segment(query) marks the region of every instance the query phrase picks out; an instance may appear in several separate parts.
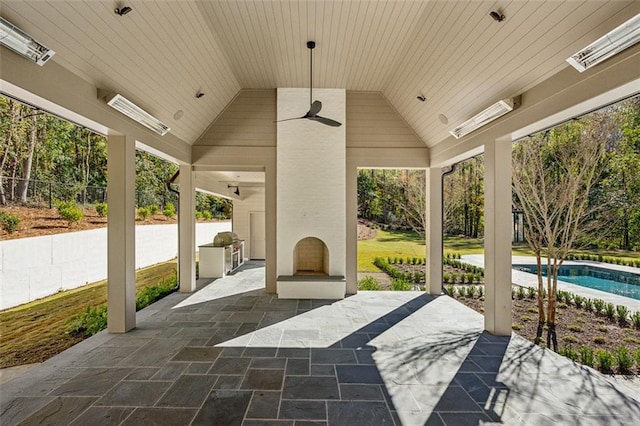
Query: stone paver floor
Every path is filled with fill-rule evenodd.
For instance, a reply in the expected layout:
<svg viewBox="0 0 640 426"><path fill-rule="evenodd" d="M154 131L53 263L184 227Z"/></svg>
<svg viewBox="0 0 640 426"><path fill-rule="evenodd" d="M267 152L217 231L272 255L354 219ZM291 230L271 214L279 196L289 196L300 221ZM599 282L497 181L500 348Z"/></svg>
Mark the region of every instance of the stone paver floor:
<svg viewBox="0 0 640 426"><path fill-rule="evenodd" d="M212 283L193 294L174 294L138 313L138 328L122 336L100 333L1 386L1 424L44 424L289 425L478 425L483 424L548 425L627 425L640 423L640 403L637 396L598 373L536 346L517 336L495 337L483 332L482 316L446 296L434 297L417 292L364 292L340 301L282 300L263 291L264 268L252 263L240 273Z"/></svg>

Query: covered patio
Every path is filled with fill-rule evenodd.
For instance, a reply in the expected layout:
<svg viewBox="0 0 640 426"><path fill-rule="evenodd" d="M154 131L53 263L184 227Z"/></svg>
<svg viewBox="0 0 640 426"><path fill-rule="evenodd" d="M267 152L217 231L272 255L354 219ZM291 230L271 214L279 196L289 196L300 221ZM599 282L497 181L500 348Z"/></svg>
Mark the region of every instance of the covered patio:
<svg viewBox="0 0 640 426"><path fill-rule="evenodd" d="M180 1L44 1L0 0L2 17L56 54L42 66L0 46L0 92L87 127L108 137L108 330L2 387L2 416L8 423L127 422L253 424L303 422L373 424L365 416L376 415L373 423L430 424L479 424L487 420L510 424L579 423L621 424L640 417L638 403L601 376L511 335L511 202L511 142L640 91L640 43L580 73L566 59L640 13L640 3L632 1L519 2L435 1ZM426 294L357 292L357 172L359 168L418 168L426 170ZM140 313L135 313L135 148L179 164L179 293ZM442 176L451 164L481 153L485 155L485 313L480 316L442 295ZM196 282L194 209L196 188L228 196L246 213L233 220L234 230L241 234L252 212L262 226L264 268L248 269L226 281ZM279 277L295 276L294 253L298 243L311 236L324 243L322 270L343 300L311 300L312 294L279 292ZM504 115L463 136L455 129L494 104L508 105ZM155 131L110 106L118 93L158 121ZM343 124L335 128L313 120L277 121L311 114L315 99L323 102L321 114ZM308 41L315 41L314 72L310 72Z"/></svg>
<svg viewBox="0 0 640 426"><path fill-rule="evenodd" d="M640 400L591 368L582 367L550 351L544 350L516 335L499 337L483 332L482 316L446 296L432 296L417 292L362 292L341 301L305 300L281 300L264 290L264 267L252 261L238 273L210 283L203 281L195 294L174 294L139 313L137 329L121 336L103 332L36 367L2 388L2 424L184 424L205 425L312 424L355 425L389 424L418 425L506 424L511 425L583 424L625 425L640 417Z"/></svg>

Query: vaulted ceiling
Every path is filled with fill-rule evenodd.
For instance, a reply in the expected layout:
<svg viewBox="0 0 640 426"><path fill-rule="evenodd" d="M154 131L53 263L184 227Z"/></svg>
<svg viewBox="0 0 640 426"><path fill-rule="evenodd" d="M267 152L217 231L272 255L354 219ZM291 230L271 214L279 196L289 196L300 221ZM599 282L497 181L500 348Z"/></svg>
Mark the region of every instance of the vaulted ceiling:
<svg viewBox="0 0 640 426"><path fill-rule="evenodd" d="M246 88L308 87L309 77L307 39L318 42L314 55L314 85L319 87L381 92L427 145L433 146L449 136L448 130L477 111L502 98L518 95L568 66L564 59L611 29L640 12L640 2L592 0L582 1L418 1L398 0L376 1L196 1L108 0L0 0L0 14L55 51L54 61L96 86L107 88L129 97L171 127L173 134L192 145L241 89ZM130 5L134 11L124 16L114 14L115 6ZM488 16L494 10L506 15L503 22L496 22ZM448 117L449 125L438 119L439 113ZM180 120L173 119L178 110L185 112ZM415 99L419 94L426 96L425 103ZM195 95L199 90L206 94L198 100Z"/></svg>

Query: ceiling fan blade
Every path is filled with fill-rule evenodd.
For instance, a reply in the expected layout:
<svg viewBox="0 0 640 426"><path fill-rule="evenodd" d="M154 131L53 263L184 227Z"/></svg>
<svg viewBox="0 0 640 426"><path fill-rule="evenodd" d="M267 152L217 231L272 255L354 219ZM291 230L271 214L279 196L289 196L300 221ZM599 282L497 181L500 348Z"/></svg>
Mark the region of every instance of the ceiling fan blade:
<svg viewBox="0 0 640 426"><path fill-rule="evenodd" d="M322 104L321 101L316 100L311 104L309 112L306 114L309 116L315 116L319 113L322 108Z"/></svg>
<svg viewBox="0 0 640 426"><path fill-rule="evenodd" d="M317 116L311 117L307 117L311 120L317 121L323 124L334 127L338 127L342 125L342 123L336 121L331 119L319 116L315 115Z"/></svg>
<svg viewBox="0 0 640 426"><path fill-rule="evenodd" d="M296 120L300 119L309 118L306 116L302 116L304 117L297 117L285 119L279 120L274 121L274 123L282 122L287 121Z"/></svg>

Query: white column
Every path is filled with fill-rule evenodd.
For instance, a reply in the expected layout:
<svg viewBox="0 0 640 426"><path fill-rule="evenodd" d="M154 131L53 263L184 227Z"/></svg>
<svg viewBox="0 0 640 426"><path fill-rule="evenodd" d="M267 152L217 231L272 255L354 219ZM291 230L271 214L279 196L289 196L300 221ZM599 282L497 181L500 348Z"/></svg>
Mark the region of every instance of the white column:
<svg viewBox="0 0 640 426"><path fill-rule="evenodd" d="M107 151L108 155L107 177L108 209L108 328L109 333L124 333L134 328L136 324L135 279L135 142L131 137L113 135L108 137Z"/></svg>
<svg viewBox="0 0 640 426"><path fill-rule="evenodd" d="M430 167L426 173L426 194L425 198L426 202L426 222L427 226L426 233L426 257L427 255L426 270L427 290L429 294L436 295L440 295L442 291L442 250L443 246L442 233L442 186L441 182L442 178L442 169L439 167Z"/></svg>
<svg viewBox="0 0 640 426"><path fill-rule="evenodd" d="M357 193L357 181L358 169L351 163L347 160L346 179L346 294L357 294L357 210L358 206Z"/></svg>
<svg viewBox="0 0 640 426"><path fill-rule="evenodd" d="M494 335L510 335L512 322L511 278L511 233L512 191L511 185L512 177L511 156L512 144L510 139L493 141L485 143L485 235L484 239L485 257L485 330Z"/></svg>
<svg viewBox="0 0 640 426"><path fill-rule="evenodd" d="M277 293L277 194L277 173L275 161L265 166L265 236L266 240L265 267L266 284L265 285L267 293Z"/></svg>
<svg viewBox="0 0 640 426"><path fill-rule="evenodd" d="M195 269L195 196L194 175L193 170L191 165L181 165L179 171L179 176L180 190L178 220L179 233L179 245L178 264L180 292L192 292L196 290Z"/></svg>

